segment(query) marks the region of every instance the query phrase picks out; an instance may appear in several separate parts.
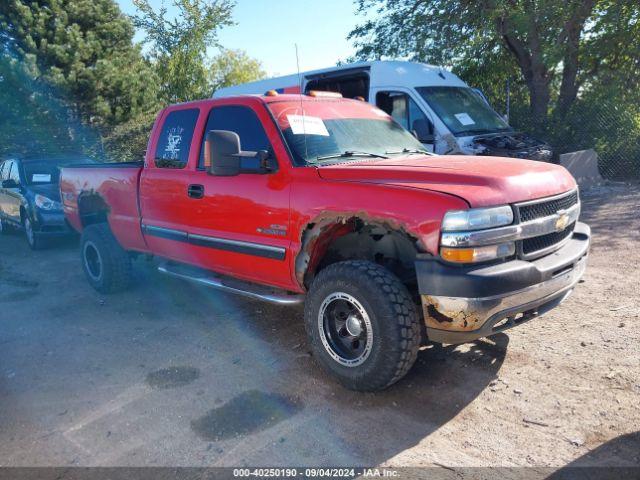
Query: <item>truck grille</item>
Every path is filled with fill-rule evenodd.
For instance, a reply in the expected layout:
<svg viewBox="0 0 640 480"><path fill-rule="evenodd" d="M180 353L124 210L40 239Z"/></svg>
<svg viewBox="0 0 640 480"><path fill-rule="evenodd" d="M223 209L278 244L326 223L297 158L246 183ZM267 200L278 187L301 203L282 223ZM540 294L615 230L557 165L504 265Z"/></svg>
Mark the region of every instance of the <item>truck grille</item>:
<svg viewBox="0 0 640 480"><path fill-rule="evenodd" d="M560 210L567 209L578 203L578 195L577 191L574 191L569 194L562 197L547 201L525 205L519 207L520 220L522 223L537 219L553 215Z"/></svg>
<svg viewBox="0 0 640 480"><path fill-rule="evenodd" d="M577 189L564 195L547 200L541 199L540 201L516 205L517 213L520 223L524 223L552 216L558 213L559 211L568 209L579 203L579 199ZM536 258L536 256L541 256L554 250L553 246L560 246L564 241L570 237L575 227L575 222L559 232L554 232L522 240L518 244L519 255L524 258Z"/></svg>
<svg viewBox="0 0 640 480"><path fill-rule="evenodd" d="M561 242L571 235L575 227L575 223L573 223L564 230L560 232L555 232L548 234L523 240L522 243L522 250L525 255L529 255L536 252L541 251Z"/></svg>

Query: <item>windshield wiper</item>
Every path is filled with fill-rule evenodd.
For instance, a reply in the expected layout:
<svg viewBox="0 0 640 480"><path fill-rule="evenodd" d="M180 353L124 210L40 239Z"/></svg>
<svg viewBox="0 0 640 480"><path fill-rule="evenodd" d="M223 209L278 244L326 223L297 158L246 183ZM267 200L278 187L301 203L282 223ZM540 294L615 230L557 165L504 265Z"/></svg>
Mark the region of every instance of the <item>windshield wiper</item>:
<svg viewBox="0 0 640 480"><path fill-rule="evenodd" d="M390 155L397 154L415 154L436 155L435 153L429 152L425 150L417 149L403 148L402 150L396 151L386 151L385 153Z"/></svg>
<svg viewBox="0 0 640 480"><path fill-rule="evenodd" d="M387 159L388 157L381 155L368 152L348 150L343 152L324 156L320 156L316 158L316 161L321 161L329 159L337 158L356 157L367 157Z"/></svg>

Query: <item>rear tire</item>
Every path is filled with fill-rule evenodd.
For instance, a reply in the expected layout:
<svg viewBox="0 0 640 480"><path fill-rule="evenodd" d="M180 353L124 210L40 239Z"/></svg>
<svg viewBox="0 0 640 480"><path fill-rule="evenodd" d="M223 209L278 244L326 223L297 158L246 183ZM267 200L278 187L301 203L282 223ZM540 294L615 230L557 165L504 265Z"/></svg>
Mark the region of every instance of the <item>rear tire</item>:
<svg viewBox="0 0 640 480"><path fill-rule="evenodd" d="M305 326L315 357L323 368L347 388L360 391L372 391L381 390L400 380L409 370L416 360L421 338L420 327L414 302L406 288L391 272L379 265L366 261L355 260L332 264L320 272L314 280L308 293L305 305Z"/></svg>
<svg viewBox="0 0 640 480"><path fill-rule="evenodd" d="M83 231L81 239L81 258L84 272L91 286L100 293L112 293L123 290L130 284L131 276L131 260L128 254L120 245L109 228L108 224L101 223L88 226Z"/></svg>

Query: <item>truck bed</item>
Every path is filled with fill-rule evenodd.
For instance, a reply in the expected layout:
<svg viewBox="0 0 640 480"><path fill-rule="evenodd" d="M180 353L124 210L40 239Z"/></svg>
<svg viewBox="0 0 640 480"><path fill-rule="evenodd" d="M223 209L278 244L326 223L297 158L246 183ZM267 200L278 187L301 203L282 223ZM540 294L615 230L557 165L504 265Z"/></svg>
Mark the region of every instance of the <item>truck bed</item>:
<svg viewBox="0 0 640 480"><path fill-rule="evenodd" d="M61 195L64 211L69 222L76 231L81 232L85 227L98 219L86 214L87 211L99 211L104 215L115 235L132 250L147 251L140 224L140 211L138 193L140 176L143 168L143 162L127 162L125 163L112 163L77 165L61 168L60 185ZM96 203L100 204L100 208L96 208Z"/></svg>

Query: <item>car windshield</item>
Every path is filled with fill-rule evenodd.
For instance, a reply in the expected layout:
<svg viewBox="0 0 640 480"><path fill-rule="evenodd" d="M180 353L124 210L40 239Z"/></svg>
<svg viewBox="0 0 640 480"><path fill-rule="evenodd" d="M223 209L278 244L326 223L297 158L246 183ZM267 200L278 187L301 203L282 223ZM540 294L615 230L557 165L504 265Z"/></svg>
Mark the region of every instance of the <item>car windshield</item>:
<svg viewBox="0 0 640 480"><path fill-rule="evenodd" d="M361 161L365 158L386 158L395 154L424 152L424 148L420 142L383 111L364 102L339 100L306 98L301 101L273 101L268 104L298 165L321 164L340 162Z"/></svg>
<svg viewBox="0 0 640 480"><path fill-rule="evenodd" d="M511 131L511 127L495 112L477 92L467 87L416 87L418 92L450 130L455 135L459 136Z"/></svg>
<svg viewBox="0 0 640 480"><path fill-rule="evenodd" d="M63 165L73 164L92 163L92 160L84 158L63 158L65 159L29 161L23 162L23 171L25 180L28 185L53 184L58 184L60 173L59 167Z"/></svg>

